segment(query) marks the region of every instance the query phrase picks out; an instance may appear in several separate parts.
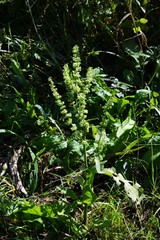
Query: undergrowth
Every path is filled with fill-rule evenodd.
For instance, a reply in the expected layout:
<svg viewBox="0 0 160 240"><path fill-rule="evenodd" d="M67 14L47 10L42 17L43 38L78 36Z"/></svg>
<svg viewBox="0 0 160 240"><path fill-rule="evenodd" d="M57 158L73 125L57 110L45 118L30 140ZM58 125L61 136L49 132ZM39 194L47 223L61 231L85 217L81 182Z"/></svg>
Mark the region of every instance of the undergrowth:
<svg viewBox="0 0 160 240"><path fill-rule="evenodd" d="M1 8L7 15L2 14L2 26L0 30L0 137L0 239L105 239L160 239L160 233L159 219L160 213L159 176L160 164L159 143L160 137L159 114L159 91L160 87L159 82L160 72L158 34L159 18L155 19L154 15L158 16L159 5L150 1L126 1L122 3L118 1L71 1L67 0L62 3L58 1L35 1L14 1L0 1ZM26 190L27 196L17 190L14 176L11 172L11 157L22 148L24 149L15 161L18 165L18 173ZM23 29L18 22L24 23Z"/></svg>

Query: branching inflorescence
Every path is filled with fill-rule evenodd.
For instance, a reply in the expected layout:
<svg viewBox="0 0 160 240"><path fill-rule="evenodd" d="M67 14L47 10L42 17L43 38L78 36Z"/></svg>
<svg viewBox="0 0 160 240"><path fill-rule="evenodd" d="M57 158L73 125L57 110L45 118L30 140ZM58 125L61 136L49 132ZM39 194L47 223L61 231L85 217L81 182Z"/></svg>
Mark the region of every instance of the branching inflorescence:
<svg viewBox="0 0 160 240"><path fill-rule="evenodd" d="M68 65L69 64L65 64L63 70L63 76L67 92L68 100L69 104L69 108L67 109L65 102L62 100L62 96L59 94L57 89L51 77L48 79L52 93L55 99L55 101L57 105L60 109L60 111L66 124L71 126L71 130L74 131L78 129L81 129L88 133L89 129L89 124L87 120L87 116L88 112L87 107L87 95L90 91L90 87L93 79L94 73L93 69L92 68L88 68L85 79L81 77L81 61L79 52L79 48L77 45L73 47L73 65L72 63L73 68L71 71Z"/></svg>

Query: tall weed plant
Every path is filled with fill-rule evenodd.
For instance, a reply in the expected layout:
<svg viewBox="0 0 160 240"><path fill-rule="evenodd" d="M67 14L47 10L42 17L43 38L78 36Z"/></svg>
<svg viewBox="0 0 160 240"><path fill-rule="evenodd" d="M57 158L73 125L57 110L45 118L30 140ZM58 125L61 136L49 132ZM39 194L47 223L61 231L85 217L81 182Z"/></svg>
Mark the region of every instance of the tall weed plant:
<svg viewBox="0 0 160 240"><path fill-rule="evenodd" d="M21 176L29 194L33 195L39 191L40 180L49 189L53 189L58 200L51 207L47 204L41 205L18 199L18 204L8 205L2 195L1 212L6 212L5 206L10 210L3 219L5 232L9 232L5 225L22 218L21 225L25 219L30 224L42 228L50 222L58 235L63 223L67 229L67 233L72 232L81 239L87 232L86 227L78 226L83 214L83 223L98 234L103 239L105 229L105 236L112 238L112 233L117 230L117 210L119 205L112 211L114 207L112 203L108 201L108 195L105 188L104 194L105 204L98 202L100 198L99 193L100 187L95 188L95 183L105 184L109 180L105 175L109 176L119 185L123 184L125 191L134 204L141 227L143 215L138 207L143 199L139 183L146 189L152 189L157 209L150 220L154 230L144 235L151 239L158 239L159 221L157 217L159 213L159 205L158 200L160 161L159 147L160 135L159 117L160 113L159 106L159 84L160 68L158 39L159 41L159 5L150 1L110 1L73 1L67 0L62 3L58 1L37 2L33 8L32 1L23 1L23 8L20 1L0 1L2 17L2 27L0 33L1 69L0 84L1 92L0 113L1 135L0 142L2 147L7 146L18 147L22 144L26 145L27 154L19 161L22 165ZM63 79L57 83L53 81L59 78L59 71L70 54L72 47L76 41L81 47L86 61L81 62L78 45L74 47L72 65L66 64L63 69ZM8 182L5 176L1 176L1 195L14 193L13 183ZM86 75L81 67L90 62L93 66L97 66L97 60L107 72L117 77L109 77L101 72L101 68L88 68ZM110 213L115 213L115 231L110 227L113 221ZM23 236L22 227L13 227L14 233L18 235L19 230ZM73 212L80 212L78 218L73 219ZM103 210L102 204L107 206L106 213L100 215ZM48 81L54 100L51 100L48 85ZM98 217L93 219L96 214L98 205L100 205ZM102 176L104 180L97 180L97 176ZM123 225L124 221L122 218L118 225ZM16 21L24 23L22 28ZM49 75L53 75L45 83L45 80ZM41 185L41 192L47 190ZM129 239L134 239L129 229L130 234ZM136 237L143 235L142 230ZM67 173L63 178L63 170ZM9 21L11 27L6 27ZM45 158L46 153L51 157ZM119 239L120 235L114 237Z"/></svg>
<svg viewBox="0 0 160 240"><path fill-rule="evenodd" d="M78 168L82 172L81 181L78 176L77 180L81 187L82 193L81 200L84 205L84 222L87 226L87 216L88 208L95 202L97 197L94 191L93 184L95 173L103 174L112 177L119 186L122 182L128 196L138 205L144 197L143 194L139 194L140 185L136 182L132 184L132 182L123 177L122 173L117 173L115 168L103 167L108 164L107 157L107 153L118 155L124 155L137 149L132 150L132 147L137 144L132 140L135 132L136 121L132 119L132 112L129 110L127 118L122 113L125 106L129 104L129 102L123 98L117 96L119 92L115 89L109 88L105 82L105 74L100 73L100 69L88 68L85 78L81 76L81 61L79 53L79 47L75 46L73 50L72 70L69 67L67 63L64 67L63 72L64 81L67 93L66 94L67 97L65 103L64 98L59 92L52 78L48 79L50 87L55 103L59 108L62 117L60 119L68 128L70 133L68 139L63 141L67 142L66 146L67 148L71 144L70 152L75 151L79 152L79 162L74 163L75 159L70 154L68 159L64 157L64 166L66 171L73 171L72 166L77 172ZM118 105L121 110L121 114L125 119L114 117L115 105ZM94 113L95 119L90 118L90 112L92 109L98 113ZM98 107L96 104L98 99Z"/></svg>

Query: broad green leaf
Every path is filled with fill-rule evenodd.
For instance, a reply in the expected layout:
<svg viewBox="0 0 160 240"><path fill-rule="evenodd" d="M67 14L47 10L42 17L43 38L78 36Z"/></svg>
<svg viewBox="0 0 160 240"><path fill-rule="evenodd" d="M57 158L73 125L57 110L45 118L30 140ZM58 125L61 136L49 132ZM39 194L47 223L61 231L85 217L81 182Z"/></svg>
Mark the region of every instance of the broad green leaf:
<svg viewBox="0 0 160 240"><path fill-rule="evenodd" d="M54 211L54 207L50 205L45 204L41 206L41 210L43 214L43 217L48 218L54 218L56 215L56 211Z"/></svg>
<svg viewBox="0 0 160 240"><path fill-rule="evenodd" d="M57 146L57 150L62 150L67 148L67 141L60 141L62 142L58 145Z"/></svg>
<svg viewBox="0 0 160 240"><path fill-rule="evenodd" d="M94 147L94 155L96 159L98 157L99 160L100 156L104 156L106 152L107 147L110 142L110 140L107 136L105 129L99 129L95 136Z"/></svg>
<svg viewBox="0 0 160 240"><path fill-rule="evenodd" d="M116 135L118 138L128 130L132 129L134 127L135 123L136 122L129 117L126 118L126 119L121 125L118 129Z"/></svg>
<svg viewBox="0 0 160 240"><path fill-rule="evenodd" d="M84 186L87 186L92 187L94 179L94 178L96 171L95 167L91 167L93 168L90 168L86 174L86 180Z"/></svg>
<svg viewBox="0 0 160 240"><path fill-rule="evenodd" d="M90 206L91 205L93 204L96 199L96 195L93 190L92 185L93 187L93 182L96 171L95 167L91 167L93 168L90 168L86 174L86 181L85 179L84 185L82 191L82 199L83 203L85 203Z"/></svg>
<svg viewBox="0 0 160 240"><path fill-rule="evenodd" d="M131 198L132 202L135 202L136 204L140 204L144 197L144 194L140 194L139 190L141 186L137 183L132 185L131 183L132 182L127 180L121 175L123 174L118 173L120 174L115 174L115 176L113 176L113 179L116 181L117 185L121 185L119 184L124 183L124 187L125 191L129 198Z"/></svg>
<svg viewBox="0 0 160 240"><path fill-rule="evenodd" d="M154 98L155 98L159 97L159 93L158 93L154 91L153 90L152 94Z"/></svg>
<svg viewBox="0 0 160 240"><path fill-rule="evenodd" d="M27 213L32 214L38 216L42 216L43 214L41 210L41 207L37 205L32 206L34 207L28 207L27 209L23 209L23 213Z"/></svg>
<svg viewBox="0 0 160 240"><path fill-rule="evenodd" d="M95 140L97 144L101 144L104 145L110 140L107 136L105 129L99 129L96 134L95 136Z"/></svg>
<svg viewBox="0 0 160 240"><path fill-rule="evenodd" d="M53 206L47 205L48 204L40 205L34 204L27 201L23 201L25 202L20 203L14 211L12 211L11 215L15 215L23 219L24 220L32 221L42 217L49 218L54 218L56 214L54 210Z"/></svg>
<svg viewBox="0 0 160 240"><path fill-rule="evenodd" d="M51 204L53 205L47 204L38 205L32 202L32 203L28 201L23 200L17 203L16 209L14 205L14 210L12 210L10 214L7 215L10 216L16 216L24 220L32 221L35 219L41 218L43 219L44 217L50 219L51 219L60 215L65 215L68 211L68 213L73 210L73 207L67 203L62 201L56 201Z"/></svg>
<svg viewBox="0 0 160 240"><path fill-rule="evenodd" d="M139 20L141 24L145 24L149 21L145 18L142 18Z"/></svg>
<svg viewBox="0 0 160 240"><path fill-rule="evenodd" d="M132 185L127 181L124 182L124 187L127 194L130 199L131 197L132 202L137 202L135 203L140 204L141 201L144 197L143 193L140 197L139 192L140 185L137 183L133 185Z"/></svg>
<svg viewBox="0 0 160 240"><path fill-rule="evenodd" d="M82 154L82 146L78 141L71 139L70 139L67 144L68 145L68 149L70 153L75 153L79 155L80 157Z"/></svg>
<svg viewBox="0 0 160 240"><path fill-rule="evenodd" d="M90 189L90 187L86 185L83 189L82 194L82 199L83 203L88 204L86 205L91 206L95 201L97 197L96 196L96 195L92 189L91 187Z"/></svg>
<svg viewBox="0 0 160 240"><path fill-rule="evenodd" d="M127 105L128 104L130 104L129 100L127 100L123 98L121 99L120 99L118 103L119 111L123 109L123 107Z"/></svg>
<svg viewBox="0 0 160 240"><path fill-rule="evenodd" d="M116 183L118 186L122 184L123 182L126 193L127 194L129 198L131 198L133 202L136 202L136 204L140 204L141 200L145 197L144 196L142 193L140 196L139 191L140 185L137 183L133 185L132 186L131 181L126 180L122 175L123 174L119 173L117 174L115 169L113 168L104 168L104 169L99 171L100 167L100 163L97 164L99 164L98 169L98 173L107 175L113 178Z"/></svg>

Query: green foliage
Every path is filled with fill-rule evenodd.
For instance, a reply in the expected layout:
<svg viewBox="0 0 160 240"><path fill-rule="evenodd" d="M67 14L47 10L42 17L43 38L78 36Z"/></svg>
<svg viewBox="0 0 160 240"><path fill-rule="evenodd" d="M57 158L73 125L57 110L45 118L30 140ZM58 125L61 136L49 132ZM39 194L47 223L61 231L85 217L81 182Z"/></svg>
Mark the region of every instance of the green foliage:
<svg viewBox="0 0 160 240"><path fill-rule="evenodd" d="M1 238L24 239L125 239L159 239L159 183L160 161L159 146L160 135L159 114L160 67L159 56L159 5L154 1L96 1L71 0L59 1L34 1L33 0L0 1L1 10L0 45L0 209L1 216L0 221ZM21 146L25 146L25 150L18 160L20 176L29 196L26 200L15 196L14 181L10 178L8 168L4 171L4 167L9 158L8 151L17 149Z"/></svg>

